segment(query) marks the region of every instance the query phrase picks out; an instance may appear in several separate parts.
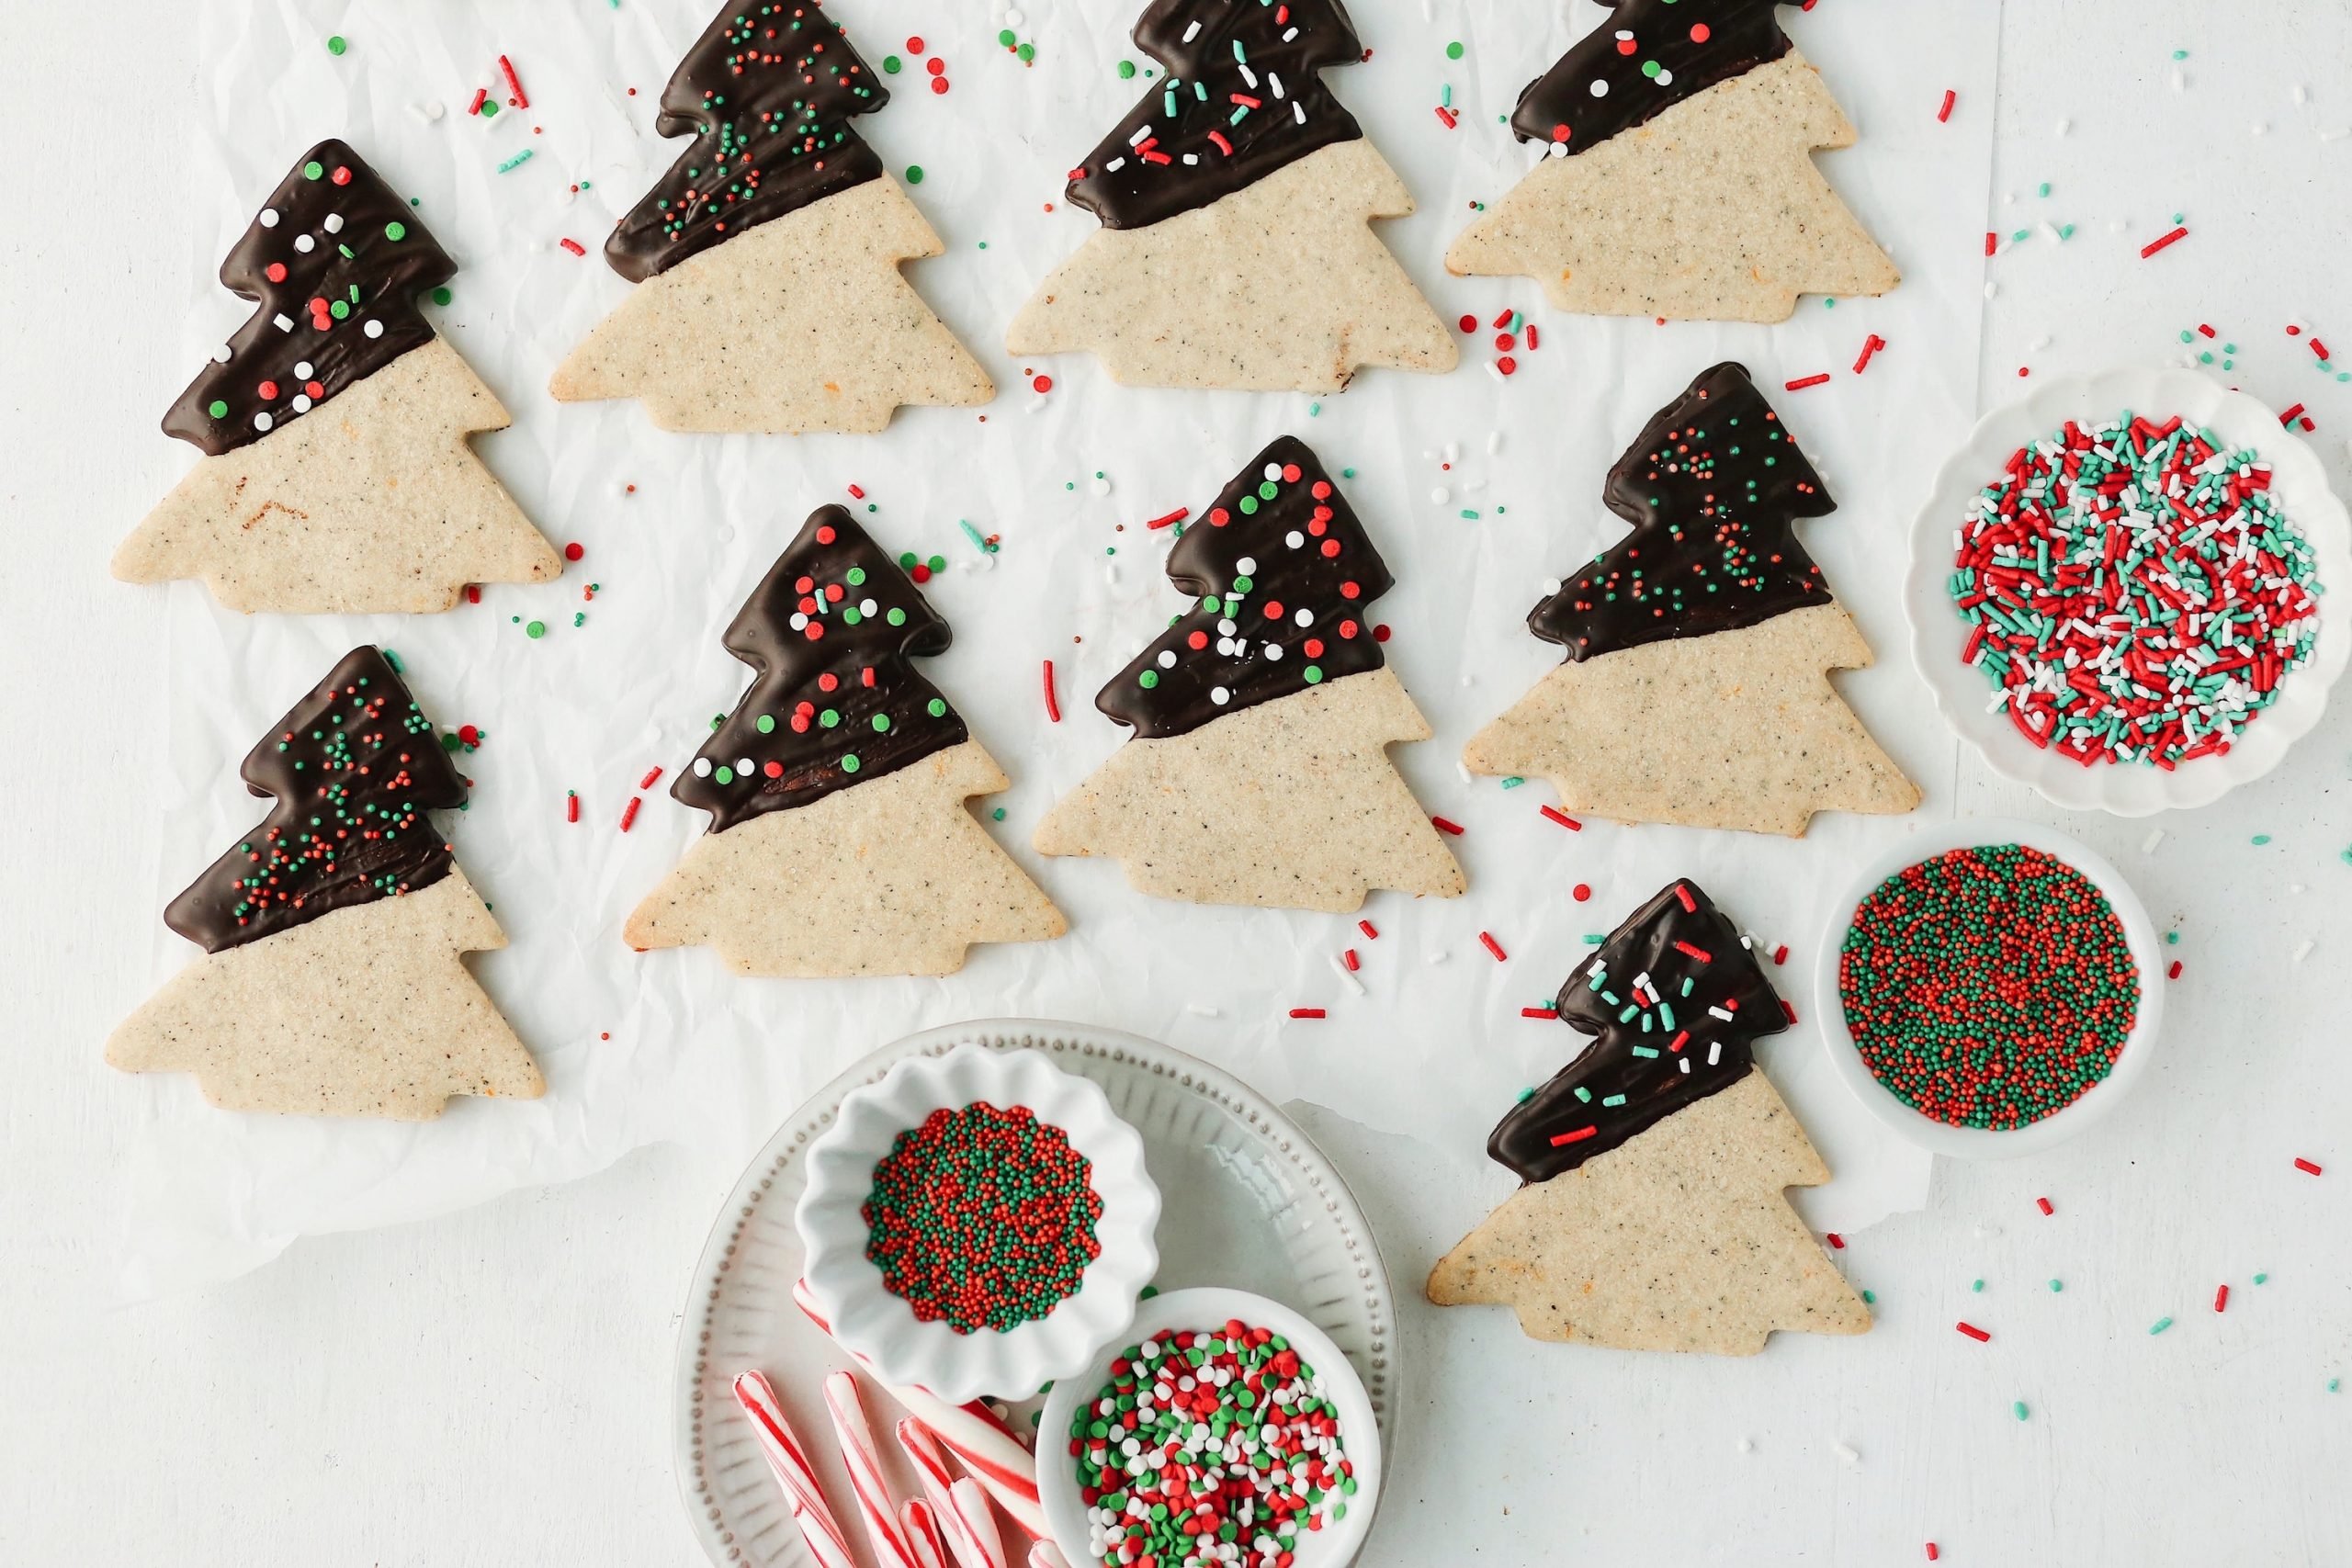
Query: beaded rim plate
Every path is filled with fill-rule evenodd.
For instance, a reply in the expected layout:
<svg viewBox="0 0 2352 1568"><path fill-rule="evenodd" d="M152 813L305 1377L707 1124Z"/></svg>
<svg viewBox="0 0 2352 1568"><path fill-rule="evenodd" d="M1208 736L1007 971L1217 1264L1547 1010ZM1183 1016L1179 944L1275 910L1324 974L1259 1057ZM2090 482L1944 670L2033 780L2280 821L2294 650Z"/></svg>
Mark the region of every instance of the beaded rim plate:
<svg viewBox="0 0 2352 1568"><path fill-rule="evenodd" d="M835 1454L820 1393L823 1374L849 1365L846 1356L806 1321L790 1298L802 1255L792 1212L804 1185L803 1157L851 1089L877 1081L902 1057L943 1055L964 1042L1044 1052L1059 1066L1101 1084L1115 1111L1144 1137L1147 1166L1166 1200L1159 1234L1163 1288L1216 1283L1256 1292L1298 1310L1340 1346L1363 1382L1393 1465L1404 1377L1393 1293L1369 1224L1337 1171L1295 1122L1226 1072L1163 1044L1117 1031L1041 1020L989 1020L950 1025L898 1040L858 1062L797 1108L750 1164L725 1202L698 1261L682 1317L673 1379L673 1439L680 1493L697 1539L715 1565L813 1565L730 1391L731 1378L750 1366L767 1372L846 1529L859 1534L845 1475ZM903 1496L917 1495L890 1438L897 1405L868 1383L869 1408L878 1442Z"/></svg>
<svg viewBox="0 0 2352 1568"><path fill-rule="evenodd" d="M1914 524L1903 595L1914 660L1947 724L1998 774L2026 784L2058 806L2132 817L2203 806L2276 767L2292 743L2314 728L2352 649L2352 525L2315 453L2260 402L2190 370L2115 370L2049 381L2026 398L1986 414L1944 466ZM1945 587L1951 567L1951 539L1971 496L2000 472L2011 453L2071 420L2106 422L2126 409L2159 420L2177 413L2236 446L2252 447L2270 463L2278 506L2314 549L2320 583L2318 633L2310 662L2280 682L2275 702L2249 723L2226 754L2199 758L2169 772L2140 763L2082 764L2026 740L2004 712L1987 711L1991 689L1982 671L1961 662L1969 626L1953 607Z"/></svg>
<svg viewBox="0 0 2352 1568"><path fill-rule="evenodd" d="M1937 1154L1973 1159L1998 1159L2039 1152L2073 1137L2112 1111L2147 1069L2160 1030L2165 995L2164 961L2154 926L2135 892L2109 862L2055 829L2026 821L1996 818L1964 818L1945 824L1919 828L1861 866L1838 897L1816 948L1814 1004L1836 1073L1870 1113L1905 1140ZM1858 908L1883 882L1912 865L1951 850L2014 843L2035 849L2066 863L2093 884L2115 911L2139 976L2141 995L2132 1028L2105 1077L2058 1111L2019 1127L2001 1130L1956 1126L1932 1119L1895 1097L1864 1063L1847 1026L1838 981L1840 948Z"/></svg>

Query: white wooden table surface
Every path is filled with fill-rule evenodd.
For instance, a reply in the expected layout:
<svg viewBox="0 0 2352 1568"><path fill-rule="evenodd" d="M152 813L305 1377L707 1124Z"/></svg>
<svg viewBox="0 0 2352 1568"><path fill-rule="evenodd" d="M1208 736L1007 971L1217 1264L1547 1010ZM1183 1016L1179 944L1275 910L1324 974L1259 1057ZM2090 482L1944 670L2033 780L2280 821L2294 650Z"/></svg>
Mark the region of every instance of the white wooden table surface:
<svg viewBox="0 0 2352 1568"><path fill-rule="evenodd" d="M526 1193L430 1224L301 1244L272 1268L204 1296L107 1312L113 1170L135 1129L96 1045L143 982L150 937L156 627L104 570L115 539L186 460L126 411L161 408L181 383L175 265L187 223L175 141L195 91L178 7L124 4L0 8L0 143L15 150L0 244L0 1562L694 1564L667 1454L668 1361L685 1278L733 1161L656 1147L572 1188ZM1369 1562L1918 1562L1931 1539L1950 1563L2352 1562L2352 1395L2329 1387L2352 1371L2352 1071L2340 985L2351 954L2351 698L2269 779L2205 811L2161 819L2163 845L2143 853L2149 823L2064 822L2120 863L2179 943L2163 1058L2131 1104L2078 1145L2023 1165L1939 1168L1931 1208L1850 1239L1849 1271L1879 1294L1880 1325L1862 1341L1781 1341L1748 1362L1659 1360L1526 1346L1498 1314L1412 1312L1403 1326L1419 1399ZM2352 353L2352 12L2336 0L2017 0L2005 17L1993 228L2075 223L2067 242L2041 232L1993 264L1984 389L1999 399L2016 377L2170 358L2199 321L2240 346L2233 379L2275 406L2307 401L2340 481L2352 400L2282 328L2301 318ZM1463 1159L1313 1121L1356 1184L1406 1289L1464 1220ZM1964 766L1960 809L2062 818ZM2177 210L2194 232L2155 262L2136 255ZM1984 1346L1952 1332L1962 1315L1995 1331Z"/></svg>

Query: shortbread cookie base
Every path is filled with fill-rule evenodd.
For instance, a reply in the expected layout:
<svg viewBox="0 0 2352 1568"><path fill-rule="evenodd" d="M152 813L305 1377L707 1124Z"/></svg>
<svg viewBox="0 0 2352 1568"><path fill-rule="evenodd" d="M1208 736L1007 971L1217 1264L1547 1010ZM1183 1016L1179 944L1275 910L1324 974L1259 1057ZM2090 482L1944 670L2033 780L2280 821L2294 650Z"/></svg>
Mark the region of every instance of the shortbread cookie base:
<svg viewBox="0 0 2352 1568"><path fill-rule="evenodd" d="M1537 281L1555 309L1583 313L1774 322L1789 318L1800 294L1880 295L1897 286L1899 272L1815 167L1811 152L1852 146L1857 133L1814 68L1793 49L1780 59L1712 86L1576 156L1548 156L1456 238L1445 259L1456 276L1525 276Z"/></svg>
<svg viewBox="0 0 2352 1568"><path fill-rule="evenodd" d="M115 577L132 583L201 578L222 605L244 613L337 614L438 612L455 605L467 583L545 581L561 572L558 554L467 445L468 433L503 429L512 420L496 398L447 343L436 337L245 446L205 457L118 548L111 565Z"/></svg>
<svg viewBox="0 0 2352 1568"><path fill-rule="evenodd" d="M1800 608L1745 628L1640 645L1555 668L1514 706L1473 738L1464 750L1464 763L1477 774L1545 777L1568 809L1626 821L1648 821L1801 836L1817 810L1899 815L1917 807L1921 795L1830 685L1826 671L1869 667L1871 652L1843 608L1832 604Z"/></svg>
<svg viewBox="0 0 2352 1568"><path fill-rule="evenodd" d="M461 871L454 868L444 878L415 893L341 908L245 944L202 955L176 975L112 1033L106 1060L127 1072L191 1072L212 1105L233 1111L426 1120L438 1115L453 1094L537 1098L545 1082L528 1052L460 960L460 953L503 948L506 938Z"/></svg>
<svg viewBox="0 0 2352 1568"><path fill-rule="evenodd" d="M640 283L554 371L549 391L560 402L635 398L661 429L695 433L874 433L884 429L899 405L973 406L995 395L990 378L901 275L899 263L942 254L942 241L896 182L886 174L751 228Z"/></svg>
<svg viewBox="0 0 2352 1568"><path fill-rule="evenodd" d="M1391 670L1383 667L1226 715L1183 735L1131 739L1052 810L1035 831L1035 847L1047 855L1105 855L1119 859L1135 889L1171 899L1348 912L1359 908L1373 887L1452 897L1464 892L1464 874L1385 753L1387 745L1429 739L1430 728Z"/></svg>
<svg viewBox="0 0 2352 1568"><path fill-rule="evenodd" d="M1454 367L1459 354L1453 335L1369 225L1370 219L1409 215L1415 205L1401 179L1365 138L1333 143L1212 203L1137 230L1101 230L1049 276L1014 319L1006 344L1017 355L1091 351L1121 383L1146 386L1335 392L1366 365L1440 373Z"/></svg>
<svg viewBox="0 0 2352 1568"><path fill-rule="evenodd" d="M1779 1094L1758 1069L1571 1171L1520 1189L1435 1266L1427 1283L1427 1297L1437 1305L1509 1304L1529 1337L1628 1349L1754 1355L1775 1329L1848 1335L1868 1330L1870 1312L1782 1197L1785 1187L1823 1184L1830 1173Z"/></svg>
<svg viewBox="0 0 2352 1568"><path fill-rule="evenodd" d="M1065 917L972 817L967 799L1009 788L1009 781L978 741L967 741L797 808L772 811L695 840L673 873L630 914L625 940L640 949L707 944L739 973L773 976L939 976L962 968L971 943L1051 940L1069 930Z"/></svg>

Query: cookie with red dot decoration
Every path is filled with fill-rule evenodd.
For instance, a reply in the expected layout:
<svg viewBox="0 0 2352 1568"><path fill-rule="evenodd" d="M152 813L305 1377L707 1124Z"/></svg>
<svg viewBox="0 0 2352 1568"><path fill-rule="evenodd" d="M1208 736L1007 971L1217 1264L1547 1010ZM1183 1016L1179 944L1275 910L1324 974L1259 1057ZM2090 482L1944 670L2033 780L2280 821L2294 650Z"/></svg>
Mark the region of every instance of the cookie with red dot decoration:
<svg viewBox="0 0 2352 1568"><path fill-rule="evenodd" d="M1493 1131L1487 1152L1524 1183L1432 1269L1425 1292L1435 1305L1509 1304L1529 1337L1620 1348L1756 1354L1775 1329L1847 1335L1867 1331L1871 1314L1785 1201L1785 1188L1826 1183L1831 1173L1753 1057L1753 1041L1788 1029L1791 1021L1748 940L1695 884L1681 879L1651 897L1571 972L1556 998L1556 1018L1592 1039L1546 1084L1528 1091Z"/></svg>
<svg viewBox="0 0 2352 1568"><path fill-rule="evenodd" d="M1454 276L1524 276L1538 281L1554 308L1582 313L1769 322L1788 319L1800 294L1880 295L1897 286L1898 271L1813 164L1813 152L1851 147L1857 132L1812 66L1780 27L1780 0L1601 0L1613 13L1522 92L1510 123L1514 135L1548 154L1454 240L1445 262Z"/></svg>
<svg viewBox="0 0 2352 1568"><path fill-rule="evenodd" d="M243 1111L424 1120L439 1115L452 1094L536 1099L546 1087L528 1052L460 960L464 953L504 947L502 931L460 869L430 812L463 807L469 786L391 662L374 646L352 650L246 755L241 774L253 794L275 799L269 814L168 906L164 922L204 950L111 1034L106 1059L122 1071L192 1073L211 1104Z"/></svg>
<svg viewBox="0 0 2352 1568"><path fill-rule="evenodd" d="M639 950L707 944L740 973L769 976L943 975L962 967L971 942L1050 940L1068 930L1063 915L974 818L966 800L1009 788L1009 780L913 661L946 652L952 635L899 562L883 551L842 506L816 510L743 604L722 640L755 674L752 684L671 788L674 799L709 814L709 829L629 917L623 934Z"/></svg>
<svg viewBox="0 0 2352 1568"><path fill-rule="evenodd" d="M1105 763L1057 805L1036 829L1035 847L1046 855L1105 855L1121 861L1134 887L1160 897L1203 902L1354 911L1374 887L1452 897L1464 891L1464 873L1385 753L1388 745L1429 739L1431 730L1391 669L1366 615L1394 581L1351 507L1305 443L1283 436L1261 452L1177 539L1165 570L1193 604L1100 692L1096 707L1134 732Z"/></svg>
<svg viewBox="0 0 2352 1568"><path fill-rule="evenodd" d="M1572 575L1529 613L1530 630L1563 649L1566 660L1466 744L1462 761L1476 774L1547 779L1567 809L1617 818L1802 836L1820 810L1899 815L1916 807L1921 796L1830 683L1829 671L1868 667L1871 651L1795 536L1793 523L1835 510L1824 483L1742 366L1728 362L1709 368L1651 420L1607 476L1605 502L1633 531Z"/></svg>
<svg viewBox="0 0 2352 1568"><path fill-rule="evenodd" d="M1007 348L1020 355L1091 351L1125 384L1333 392L1367 365L1442 373L1455 366L1459 350L1428 302L1369 226L1372 219L1407 216L1415 209L1409 191L1321 79L1325 69L1358 63L1367 52L1340 0L1263 5L1235 0L1153 0L1132 32L1136 45L1165 66L1164 75L1069 175L1067 202L1093 214L1101 228L1033 294L1008 331Z"/></svg>
<svg viewBox="0 0 2352 1568"><path fill-rule="evenodd" d="M604 247L609 266L634 287L554 371L549 390L559 401L635 399L660 429L697 433L878 433L901 405L977 406L994 397L993 381L903 276L902 262L941 254L943 243L852 122L886 106L889 94L817 0L766 0L720 10L686 53L664 87L653 129L663 136L694 138L672 166L618 223Z"/></svg>
<svg viewBox="0 0 2352 1568"><path fill-rule="evenodd" d="M197 578L229 609L298 614L436 612L455 606L468 583L546 581L562 570L554 549L468 446L469 436L512 423L498 400L421 313L416 296L445 284L458 270L413 208L342 140L314 145L279 184L221 266L223 286L258 306L168 411L163 428L203 453L195 468L119 546L111 563L115 577L141 584Z"/></svg>

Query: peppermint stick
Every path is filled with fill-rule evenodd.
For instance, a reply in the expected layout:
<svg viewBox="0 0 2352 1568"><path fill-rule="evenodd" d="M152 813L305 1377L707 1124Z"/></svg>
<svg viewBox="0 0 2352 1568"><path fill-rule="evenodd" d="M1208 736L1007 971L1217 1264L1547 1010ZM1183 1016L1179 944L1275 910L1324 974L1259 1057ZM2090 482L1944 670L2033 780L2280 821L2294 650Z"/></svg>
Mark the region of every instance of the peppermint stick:
<svg viewBox="0 0 2352 1568"><path fill-rule="evenodd" d="M957 1562L965 1568L1005 1568L985 1498L977 1498L978 1505L970 1517L959 1505L953 1490L957 1479L948 1466L945 1452L934 1436L919 1421L910 1417L897 1423L896 1433L899 1445L912 1464L930 1506Z"/></svg>
<svg viewBox="0 0 2352 1568"><path fill-rule="evenodd" d="M848 1469L869 1543L883 1568L922 1568L899 1531L896 1511L879 1461L854 1373L837 1371L828 1375L824 1387L825 1398L843 1461Z"/></svg>
<svg viewBox="0 0 2352 1568"><path fill-rule="evenodd" d="M1039 1540L1033 1544L1028 1559L1028 1568L1069 1568L1067 1559L1050 1541Z"/></svg>
<svg viewBox="0 0 2352 1568"><path fill-rule="evenodd" d="M1007 1568L1000 1535L989 1509L986 1495L972 1478L957 1477L949 1488L954 1516L961 1520L982 1555L970 1568Z"/></svg>
<svg viewBox="0 0 2352 1568"><path fill-rule="evenodd" d="M733 1385L735 1396L750 1419L764 1456L785 1496L788 1509L820 1568L857 1568L842 1529L827 1505L801 1443L786 1418L774 1390L761 1372L750 1370L739 1375Z"/></svg>
<svg viewBox="0 0 2352 1568"><path fill-rule="evenodd" d="M1042 1540L1051 1534L1039 1502L1035 1457L1005 1424L978 1401L954 1406L922 1389L893 1384L877 1376L876 1381L955 1456L1024 1533ZM832 1333L802 1280L794 1286L794 1301L821 1331ZM843 1350L871 1375L875 1370L865 1359L844 1346Z"/></svg>
<svg viewBox="0 0 2352 1568"><path fill-rule="evenodd" d="M902 1506L899 1516L904 1538L922 1568L947 1568L947 1549L931 1505L922 1499L910 1499Z"/></svg>

